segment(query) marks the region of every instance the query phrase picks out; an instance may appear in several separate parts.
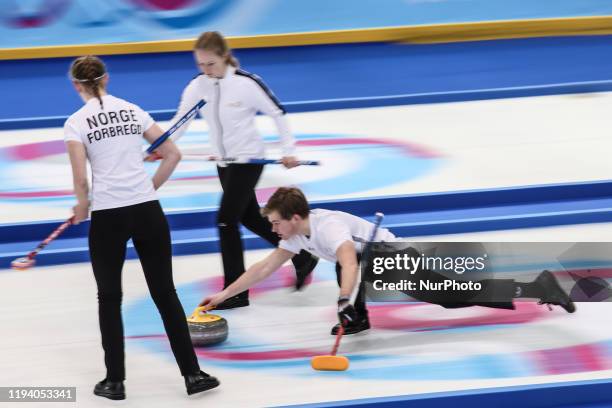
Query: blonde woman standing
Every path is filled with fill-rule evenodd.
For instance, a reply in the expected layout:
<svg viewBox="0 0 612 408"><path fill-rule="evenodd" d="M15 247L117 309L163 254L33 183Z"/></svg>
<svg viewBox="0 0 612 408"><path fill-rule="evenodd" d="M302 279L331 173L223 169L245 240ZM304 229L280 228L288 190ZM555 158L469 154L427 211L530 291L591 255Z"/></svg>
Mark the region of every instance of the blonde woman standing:
<svg viewBox="0 0 612 408"><path fill-rule="evenodd" d="M141 151L143 137L151 143L165 132L138 106L107 93L106 88L109 78L105 65L98 57L86 56L75 59L70 68L70 77L75 88L85 105L69 117L64 126L64 136L71 163L77 205L73 207L75 223L86 220L91 209L91 224L89 232L89 245L91 262L98 289L99 321L107 373L105 378L93 388L96 395L115 400L125 399L125 366L123 325L121 315L122 292L121 275L126 253L127 240L131 239L138 254L149 290L162 318L171 348L184 378L188 395L219 386L219 380L201 371L190 338L184 312L175 290L172 274L172 256L168 224L155 192L170 176L182 156L171 141L161 145L157 151L163 158L152 180L145 171ZM88 160L91 166L92 176L91 202L86 166Z"/></svg>
<svg viewBox="0 0 612 408"><path fill-rule="evenodd" d="M283 106L263 81L257 76L241 69L222 35L217 32L204 32L195 42L194 57L201 74L192 79L183 92L178 110L173 121L181 117L202 98L207 102L200 111L210 127L210 141L214 156L221 158L251 159L264 158L264 142L255 125L255 116L259 111L274 119L281 141L283 155L282 162L288 169L298 165L294 155L295 141L290 131ZM217 219L226 288L244 273L243 245L239 229L240 223L276 247L280 240L277 234L273 233L270 222L260 214L260 208L256 198L255 189L263 170L263 165L232 163L218 165L217 169L223 192ZM292 259L296 272L296 289L302 288L308 275L316 266L319 259L303 251ZM227 309L249 305L248 292L244 291L218 305L216 309ZM188 128L189 122L174 134L173 139L177 141Z"/></svg>

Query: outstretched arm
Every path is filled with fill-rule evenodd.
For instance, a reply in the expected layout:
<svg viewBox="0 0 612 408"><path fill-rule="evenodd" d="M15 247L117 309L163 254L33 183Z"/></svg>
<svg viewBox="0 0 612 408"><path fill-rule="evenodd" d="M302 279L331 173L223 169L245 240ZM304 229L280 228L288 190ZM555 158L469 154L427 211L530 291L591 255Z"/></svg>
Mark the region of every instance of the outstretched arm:
<svg viewBox="0 0 612 408"><path fill-rule="evenodd" d="M292 258L295 254L284 249L277 248L265 258L249 267L245 273L241 275L239 279L234 282L222 291L207 297L200 303L200 306L207 306L214 307L225 300L248 289L264 279L280 268L285 262Z"/></svg>

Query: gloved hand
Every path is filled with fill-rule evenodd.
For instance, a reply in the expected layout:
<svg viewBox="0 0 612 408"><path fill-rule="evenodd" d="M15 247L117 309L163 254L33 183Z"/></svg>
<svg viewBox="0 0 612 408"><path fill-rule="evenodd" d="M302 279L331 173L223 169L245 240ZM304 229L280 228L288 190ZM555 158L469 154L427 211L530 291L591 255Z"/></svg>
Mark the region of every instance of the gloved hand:
<svg viewBox="0 0 612 408"><path fill-rule="evenodd" d="M338 300L338 316L341 326L347 326L347 325L357 321L358 317L356 312L353 306L350 302L348 297L340 297Z"/></svg>

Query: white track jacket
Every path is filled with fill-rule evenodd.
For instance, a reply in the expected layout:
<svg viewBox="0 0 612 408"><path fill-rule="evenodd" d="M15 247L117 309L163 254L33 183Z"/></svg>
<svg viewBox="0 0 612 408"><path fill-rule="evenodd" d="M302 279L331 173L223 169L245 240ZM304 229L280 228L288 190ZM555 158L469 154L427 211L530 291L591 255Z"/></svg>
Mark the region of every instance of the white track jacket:
<svg viewBox="0 0 612 408"><path fill-rule="evenodd" d="M196 76L183 91L178 111L172 121L173 124L202 99L206 102L200 112L208 123L210 131L210 142L213 155L222 158L236 158L240 159L261 158L265 157L263 140L256 128L254 120L257 112L261 112L273 118L276 124L281 140L282 156L293 156L295 142L288 125L285 115L285 110L272 92L258 76L236 68L228 66L225 76L220 79L210 78L203 74ZM183 135L192 119L175 132L171 138L175 141Z"/></svg>

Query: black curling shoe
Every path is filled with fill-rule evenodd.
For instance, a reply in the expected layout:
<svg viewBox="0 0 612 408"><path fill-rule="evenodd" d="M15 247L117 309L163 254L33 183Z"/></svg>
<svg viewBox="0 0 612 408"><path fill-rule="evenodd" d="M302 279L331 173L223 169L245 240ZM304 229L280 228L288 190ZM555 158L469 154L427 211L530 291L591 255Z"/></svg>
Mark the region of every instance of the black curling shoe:
<svg viewBox="0 0 612 408"><path fill-rule="evenodd" d="M240 295L236 295L225 300L219 304L214 308L217 310L226 310L241 307L245 307L250 305L249 301L248 296Z"/></svg>
<svg viewBox="0 0 612 408"><path fill-rule="evenodd" d="M220 383L217 378L209 375L201 370L198 374L190 375L185 376L185 384L188 395L190 395L212 389L220 385Z"/></svg>
<svg viewBox="0 0 612 408"><path fill-rule="evenodd" d="M126 397L124 385L122 381L115 382L104 379L95 385L94 390L94 394L98 396L104 397L113 400L124 400Z"/></svg>
<svg viewBox="0 0 612 408"><path fill-rule="evenodd" d="M545 270L535 280L542 288L544 290L544 294L538 304L556 305L561 307L569 313L574 313L576 309L575 305L570 297L559 284L555 276L549 271Z"/></svg>

